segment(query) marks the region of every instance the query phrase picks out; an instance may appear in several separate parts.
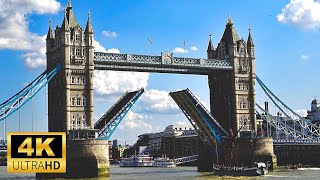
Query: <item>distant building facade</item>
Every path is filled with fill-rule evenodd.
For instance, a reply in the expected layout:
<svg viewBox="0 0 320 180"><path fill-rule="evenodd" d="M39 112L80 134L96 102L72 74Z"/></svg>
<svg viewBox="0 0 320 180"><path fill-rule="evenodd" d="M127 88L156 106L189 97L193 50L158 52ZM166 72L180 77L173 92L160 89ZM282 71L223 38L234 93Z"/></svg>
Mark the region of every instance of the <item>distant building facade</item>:
<svg viewBox="0 0 320 180"><path fill-rule="evenodd" d="M168 125L163 132L155 133L150 133L144 134L139 136L139 140L144 142L148 141L148 151L151 156L158 157L165 155L170 158L181 157L198 154L198 144L200 140L194 128L190 125Z"/></svg>
<svg viewBox="0 0 320 180"><path fill-rule="evenodd" d="M311 110L309 111L307 111L307 118L310 119L311 122L315 124L319 124L320 122L320 102L316 99L314 99L311 103Z"/></svg>

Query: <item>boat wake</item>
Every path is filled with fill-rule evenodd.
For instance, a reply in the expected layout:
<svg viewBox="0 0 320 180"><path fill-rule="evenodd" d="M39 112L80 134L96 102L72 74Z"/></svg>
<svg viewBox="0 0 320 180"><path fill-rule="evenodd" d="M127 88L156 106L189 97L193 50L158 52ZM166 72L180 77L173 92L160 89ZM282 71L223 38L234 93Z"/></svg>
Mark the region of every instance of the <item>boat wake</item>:
<svg viewBox="0 0 320 180"><path fill-rule="evenodd" d="M276 175L266 174L268 175L264 175L264 177L268 177L281 178L296 178L299 176L286 176Z"/></svg>
<svg viewBox="0 0 320 180"><path fill-rule="evenodd" d="M320 170L320 168L297 168L297 170L303 170L301 171L306 170Z"/></svg>

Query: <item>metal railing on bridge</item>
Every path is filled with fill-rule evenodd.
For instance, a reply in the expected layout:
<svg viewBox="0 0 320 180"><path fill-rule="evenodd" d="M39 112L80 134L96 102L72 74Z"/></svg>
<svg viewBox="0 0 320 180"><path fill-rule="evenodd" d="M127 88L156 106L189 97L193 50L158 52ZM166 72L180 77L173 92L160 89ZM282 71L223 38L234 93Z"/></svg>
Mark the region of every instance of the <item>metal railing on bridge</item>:
<svg viewBox="0 0 320 180"><path fill-rule="evenodd" d="M318 140L303 140L287 139L274 139L273 142L274 145L319 145L320 143L320 141Z"/></svg>
<svg viewBox="0 0 320 180"><path fill-rule="evenodd" d="M131 108L134 104L137 101L144 91L143 87L140 90L131 92L127 92L109 109L94 125L95 129L99 129L100 130L99 135L99 139L104 139L108 140L111 136L117 127Z"/></svg>
<svg viewBox="0 0 320 180"><path fill-rule="evenodd" d="M161 56L144 55L128 54L105 53L103 52L95 52L94 55L95 69L100 70L108 70L129 71L152 72L170 73L193 74L207 74L214 69L232 70L232 66L230 61L226 60L209 59L191 58L174 57L173 54L166 53L162 53Z"/></svg>
<svg viewBox="0 0 320 180"><path fill-rule="evenodd" d="M190 162L197 161L198 159L198 155L192 155L194 156L190 156L178 158L174 159L176 165L185 163Z"/></svg>

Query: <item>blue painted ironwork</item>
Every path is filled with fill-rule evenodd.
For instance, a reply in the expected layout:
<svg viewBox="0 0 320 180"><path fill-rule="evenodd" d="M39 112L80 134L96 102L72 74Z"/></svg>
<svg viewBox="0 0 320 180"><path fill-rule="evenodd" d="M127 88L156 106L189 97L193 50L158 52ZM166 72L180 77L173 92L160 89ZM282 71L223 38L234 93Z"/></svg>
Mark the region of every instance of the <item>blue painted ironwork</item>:
<svg viewBox="0 0 320 180"><path fill-rule="evenodd" d="M282 101L266 86L258 76L256 76L256 79L258 83L269 98L276 106L293 124L294 133L297 133L297 130L300 130L301 132L302 137L299 137L305 139L303 138L311 139L309 138L316 139L320 140L320 129L308 120L300 116Z"/></svg>
<svg viewBox="0 0 320 180"><path fill-rule="evenodd" d="M227 132L223 129L221 125L216 121L210 113L195 96L189 89L188 89L176 92L171 92L170 95L175 101L191 123L192 124L196 124L197 131L200 130L198 133L203 133L203 138L207 139L207 141L212 147L215 143L216 142L221 143L221 139L223 136L226 137L228 136Z"/></svg>
<svg viewBox="0 0 320 180"><path fill-rule="evenodd" d="M130 92L136 94L131 98L128 101L121 109L110 121L106 122L105 126L101 129L100 130L99 135L99 139L108 140L109 140L111 136L115 130L135 103L140 97L143 94L144 90L142 87L141 89L135 92ZM122 98L123 100L128 93L129 95L129 92L126 92L117 102L114 106L111 107L105 115L101 117L99 121L95 124L95 127L100 123L104 121L104 117L106 117L113 109L117 104L117 103L121 101Z"/></svg>
<svg viewBox="0 0 320 180"><path fill-rule="evenodd" d="M193 104L198 112L201 116L205 122L207 126L208 126L218 142L221 143L221 137L224 136L228 136L227 133L222 127L214 118L211 114L202 104L196 97L188 88L187 90L189 97L190 95L190 100L193 101ZM200 109L199 107L200 105Z"/></svg>
<svg viewBox="0 0 320 180"><path fill-rule="evenodd" d="M203 142L208 144L210 145L214 145L210 140L206 134L203 130L205 128L200 128L200 126L198 126L202 124L200 124L198 125L195 119L191 117L187 111L191 111L190 110L186 110L186 106L184 105L183 104L182 99L184 98L180 97L180 94L174 93L170 93L170 95L174 100L177 104L181 110L185 115L189 121L196 131L198 135Z"/></svg>
<svg viewBox="0 0 320 180"><path fill-rule="evenodd" d="M33 81L28 85L16 94L1 104L0 105L0 121L4 120L6 118L15 112L19 109L24 105L42 89L58 72L61 68L62 66L61 64L49 72L45 71Z"/></svg>
<svg viewBox="0 0 320 180"><path fill-rule="evenodd" d="M108 70L131 71L152 72L171 73L194 74L207 74L215 69L232 70L232 66L229 60L206 59L194 58L188 58L174 57L172 53L161 53L161 56L142 55L128 54L119 54L111 53L95 52L94 55L95 69L102 70Z"/></svg>

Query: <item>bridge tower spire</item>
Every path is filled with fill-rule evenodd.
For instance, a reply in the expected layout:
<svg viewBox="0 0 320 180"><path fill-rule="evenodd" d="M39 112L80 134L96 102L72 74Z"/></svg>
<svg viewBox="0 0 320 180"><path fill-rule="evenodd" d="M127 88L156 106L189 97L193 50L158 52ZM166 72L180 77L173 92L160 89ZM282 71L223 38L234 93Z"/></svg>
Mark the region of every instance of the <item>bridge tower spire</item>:
<svg viewBox="0 0 320 180"><path fill-rule="evenodd" d="M214 46L212 40L212 36L210 33L209 38L209 42L207 50L207 58L210 59L214 59L215 57L215 51Z"/></svg>
<svg viewBox="0 0 320 180"><path fill-rule="evenodd" d="M65 131L70 132L74 130L89 129L93 129L94 124L93 105L93 73L94 69L93 62L93 48L94 36L89 16L85 32L78 23L72 10L71 2L69 0L68 2L61 27L57 27L54 32L55 35L52 41L53 48L48 48L48 42L47 45L47 68L51 69L57 65L62 63L62 68L57 76L49 83L48 92L49 131ZM51 25L49 29L50 32Z"/></svg>
<svg viewBox="0 0 320 180"><path fill-rule="evenodd" d="M212 115L217 119L224 129L231 129L236 133L241 127L241 131L256 131L255 102L255 90L254 86L255 76L255 60L253 56L254 52L252 37L249 32L249 37L246 43L243 38L240 39L234 27L234 24L230 17L228 17L225 30L216 50L217 59L230 61L233 66L233 70L231 71L209 73L208 80L209 80L210 98L210 106ZM239 137L239 134L235 135Z"/></svg>
<svg viewBox="0 0 320 180"><path fill-rule="evenodd" d="M54 47L53 46L54 37L52 29L52 21L50 17L49 23L48 34L47 32L46 43L47 51L50 51L50 48Z"/></svg>

